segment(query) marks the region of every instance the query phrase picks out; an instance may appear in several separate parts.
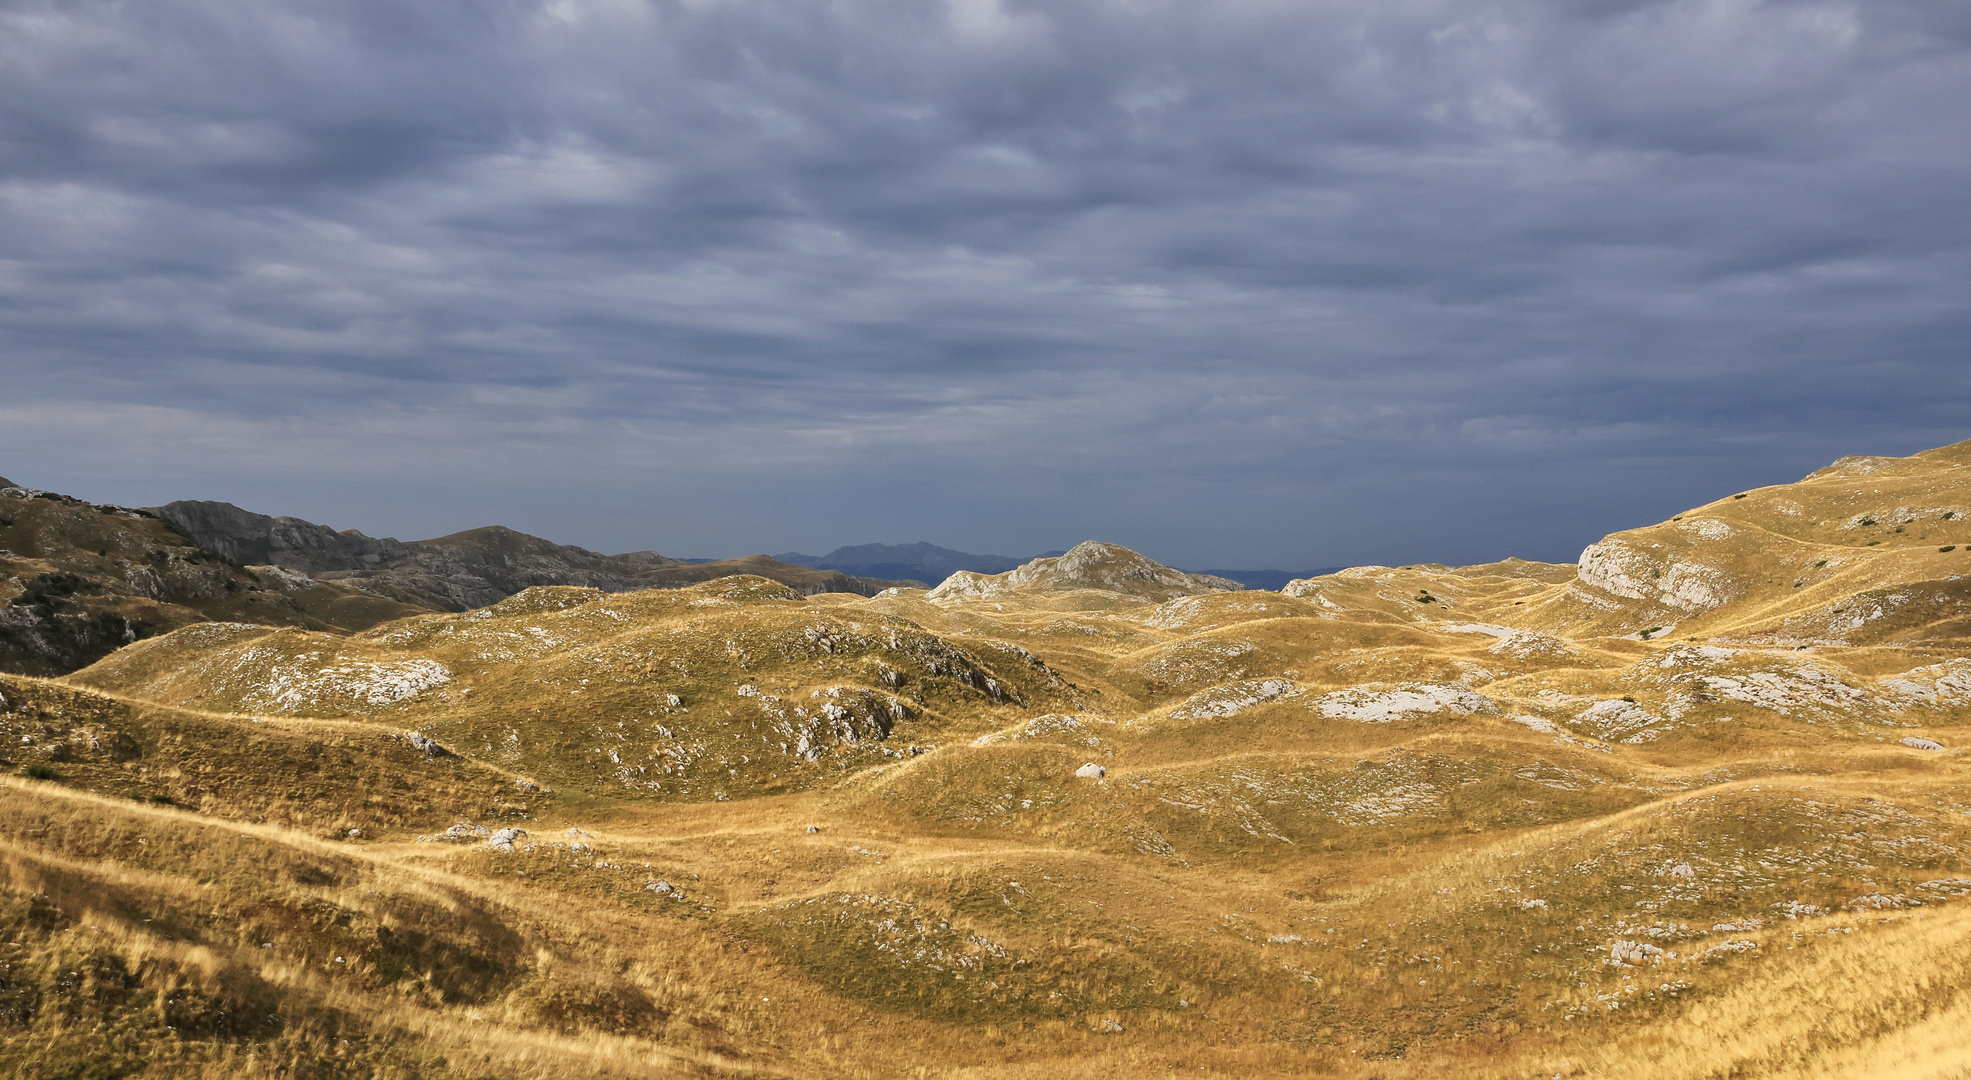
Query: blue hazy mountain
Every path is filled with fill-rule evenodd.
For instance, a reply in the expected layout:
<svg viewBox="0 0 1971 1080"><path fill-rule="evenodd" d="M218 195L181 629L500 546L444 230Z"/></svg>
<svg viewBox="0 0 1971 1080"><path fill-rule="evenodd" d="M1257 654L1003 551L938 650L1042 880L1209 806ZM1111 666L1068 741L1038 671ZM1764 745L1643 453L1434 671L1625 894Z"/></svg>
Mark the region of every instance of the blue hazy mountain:
<svg viewBox="0 0 1971 1080"><path fill-rule="evenodd" d="M837 569L856 576L868 576L862 570L840 569L846 567L884 567L886 579L912 579L935 586L955 571L964 570L987 574L1003 573L1021 565L1025 560L996 555L973 554L941 547L925 542L898 545L866 544L840 547L825 555L815 556L792 552L773 556L779 561L820 570Z"/></svg>
<svg viewBox="0 0 1971 1080"><path fill-rule="evenodd" d="M1301 572L1292 572L1269 569L1231 570L1222 569L1190 570L1185 572L1210 575L1229 579L1237 582L1249 589L1277 591L1293 580L1334 573L1344 567L1328 567Z"/></svg>
<svg viewBox="0 0 1971 1080"><path fill-rule="evenodd" d="M822 570L836 570L853 576L894 580L911 579L935 586L955 571L965 570L986 574L1004 573L1021 565L1025 560L996 555L972 554L923 542L897 545L867 544L840 547L820 557L791 551L772 556L777 561ZM1299 572L1268 569L1186 571L1229 578L1251 589L1278 590L1291 580L1334 572L1338 567ZM1059 557L1064 551L1040 552L1035 558Z"/></svg>

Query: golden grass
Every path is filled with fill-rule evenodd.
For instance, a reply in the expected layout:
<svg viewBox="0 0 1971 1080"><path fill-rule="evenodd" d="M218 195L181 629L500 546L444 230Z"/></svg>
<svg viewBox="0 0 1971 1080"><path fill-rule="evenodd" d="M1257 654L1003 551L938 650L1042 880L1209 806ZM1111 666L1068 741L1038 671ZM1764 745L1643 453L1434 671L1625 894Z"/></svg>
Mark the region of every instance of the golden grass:
<svg viewBox="0 0 1971 1080"><path fill-rule="evenodd" d="M1555 565L1371 568L1314 582L1301 597L1236 593L1169 599L1088 590L940 606L921 593L804 599L758 578L635 594L533 589L484 612L417 617L351 637L210 627L139 644L69 681L1 679L0 754L53 780L0 779L0 1071L23 1075L492 1077L661 1076L1067 1078L1129 1076L1535 1077L1965 1076L1970 915L1971 781L1961 755L1902 746L1915 733L1955 745L1971 712L1956 689L1965 645L1936 613L1887 613L1853 645L1677 653L1949 570L1937 539L1971 525L1935 515L1905 532L1843 523L1884 506L1943 506L1957 496L1965 448L1724 500L1627 539L1667 559L1707 560L1738 597L1712 614L1595 593ZM1474 705L1363 718L1322 708L1337 690L1385 695L1472 692ZM459 820L527 830L514 852L415 839ZM429 662L448 677L396 698L376 673ZM461 755L427 759L401 736L414 727ZM314 693L329 670L372 673ZM1266 700L1238 698L1254 679L1278 682Z"/></svg>

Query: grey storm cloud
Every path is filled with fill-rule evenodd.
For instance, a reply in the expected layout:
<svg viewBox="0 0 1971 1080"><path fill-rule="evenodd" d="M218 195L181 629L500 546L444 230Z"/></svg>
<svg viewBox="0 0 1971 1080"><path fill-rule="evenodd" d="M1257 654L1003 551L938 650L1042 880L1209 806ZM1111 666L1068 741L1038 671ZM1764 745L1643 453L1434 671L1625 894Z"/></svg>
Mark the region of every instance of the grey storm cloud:
<svg viewBox="0 0 1971 1080"><path fill-rule="evenodd" d="M161 3L0 4L0 464L17 480L130 503L205 496L376 531L424 535L495 521L588 546L712 554L918 539L1018 555L1099 535L1190 566L1570 557L1582 542L1744 486L1790 479L1842 453L1912 451L1971 435L1971 8L1945 2L1155 2L564 0L548 3Z"/></svg>

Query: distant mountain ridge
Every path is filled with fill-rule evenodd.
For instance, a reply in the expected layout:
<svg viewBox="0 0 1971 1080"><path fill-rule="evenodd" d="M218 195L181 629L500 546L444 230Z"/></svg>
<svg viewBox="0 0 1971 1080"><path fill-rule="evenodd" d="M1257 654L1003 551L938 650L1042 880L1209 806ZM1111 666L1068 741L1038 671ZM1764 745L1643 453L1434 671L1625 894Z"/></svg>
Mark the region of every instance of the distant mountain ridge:
<svg viewBox="0 0 1971 1080"><path fill-rule="evenodd" d="M418 542L372 537L354 529L340 531L295 517L262 515L225 502L187 500L141 509L98 504L0 479L0 671L54 676L81 667L125 644L197 621L241 622L349 632L411 615L485 607L536 584L587 586L611 592L680 587L743 573L769 578L805 594L840 592L870 595L903 583L787 564L762 555L693 563L645 551L610 556L494 525Z"/></svg>
<svg viewBox="0 0 1971 1080"><path fill-rule="evenodd" d="M914 580L928 587L939 584L953 573L962 570L986 574L1004 573L1022 565L1022 560L996 555L979 555L942 547L925 542L895 545L875 543L839 547L823 556L812 556L797 552L783 553L772 557L784 563L869 577Z"/></svg>
<svg viewBox="0 0 1971 1080"><path fill-rule="evenodd" d="M936 587L958 570L994 576L1023 566L1024 560L997 555L973 554L922 542L907 544L865 544L840 547L820 557L791 551L772 556L781 562L819 569L829 569L871 578L911 579ZM1252 589L1277 591L1291 581L1333 573L1344 567L1330 567L1298 572L1270 569L1224 570L1188 570L1184 572L1228 579ZM1040 553L1032 558L1057 558L1065 555L1067 550L1053 550Z"/></svg>
<svg viewBox="0 0 1971 1080"><path fill-rule="evenodd" d="M1279 591L1291 581L1318 577L1338 572L1347 567L1335 566L1300 572L1292 572L1269 569L1237 570L1216 569L1192 570L1186 572L1236 581L1248 589L1271 591Z"/></svg>
<svg viewBox="0 0 1971 1080"><path fill-rule="evenodd" d="M493 525L414 542L333 528L296 517L263 515L223 501L182 500L143 510L95 503L0 480L0 670L53 676L82 666L124 644L204 619L351 632L405 616L482 608L535 585L584 586L611 592L681 587L742 573L770 578L806 594L834 592L869 596L895 586L937 587L957 575L993 577L1027 566L1021 559L963 552L928 543L850 545L820 556L791 553L708 560L671 558L651 551L605 554ZM1232 571L1211 576L1250 587L1276 588L1299 576L1277 571Z"/></svg>
<svg viewBox="0 0 1971 1080"><path fill-rule="evenodd" d="M744 572L767 577L806 593L847 592L868 595L902 583L786 564L763 555L696 563L644 551L610 555L552 542L502 526L489 526L422 541L371 538L355 529L338 531L297 518L260 515L223 502L178 501L148 510L174 525L203 548L242 565L272 565L314 579L445 612L486 606L535 585L578 585L615 592L654 587L675 587Z"/></svg>

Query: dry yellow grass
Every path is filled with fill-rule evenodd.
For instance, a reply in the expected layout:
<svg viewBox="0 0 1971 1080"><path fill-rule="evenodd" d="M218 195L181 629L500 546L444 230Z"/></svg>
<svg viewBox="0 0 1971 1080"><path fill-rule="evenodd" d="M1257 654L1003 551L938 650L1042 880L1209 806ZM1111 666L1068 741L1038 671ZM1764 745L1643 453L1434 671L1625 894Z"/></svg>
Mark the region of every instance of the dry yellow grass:
<svg viewBox="0 0 1971 1080"><path fill-rule="evenodd" d="M1088 575L1026 588L806 598L759 578L632 594L537 588L480 612L409 619L351 636L209 624L137 644L64 681L0 678L0 754L25 777L0 782L0 1068L24 1076L423 1076L1104 1077L1967 1076L1971 780L1958 750L1971 718L1971 678L1953 572L1966 446L1899 461L1855 462L1603 542L1620 573L1510 561L1482 567L1364 568L1271 593L1186 591L1110 549ZM526 830L500 851L469 828Z"/></svg>

